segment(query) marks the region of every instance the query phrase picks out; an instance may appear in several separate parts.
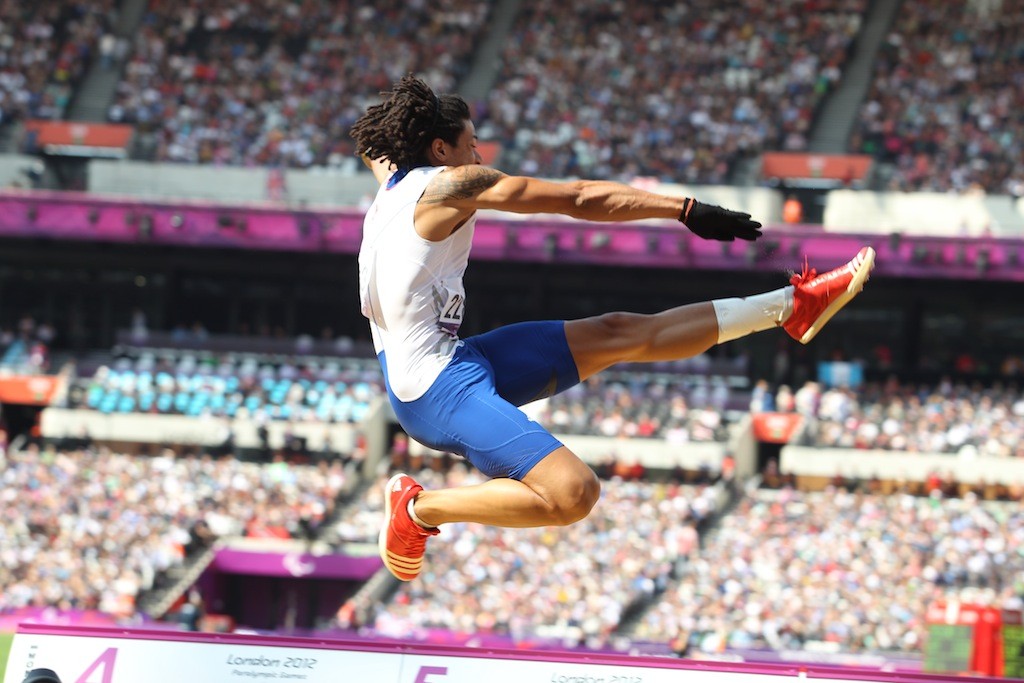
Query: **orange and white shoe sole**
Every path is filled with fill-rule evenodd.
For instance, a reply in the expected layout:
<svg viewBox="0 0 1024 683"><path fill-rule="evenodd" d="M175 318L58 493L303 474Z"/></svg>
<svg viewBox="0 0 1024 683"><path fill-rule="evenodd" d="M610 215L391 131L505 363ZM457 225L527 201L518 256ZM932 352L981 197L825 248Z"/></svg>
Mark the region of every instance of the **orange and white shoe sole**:
<svg viewBox="0 0 1024 683"><path fill-rule="evenodd" d="M863 290L864 283L868 280L874 266L875 250L869 246L864 259L858 268L846 290L832 302L825 309L799 340L803 344L808 344L830 320L840 310Z"/></svg>
<svg viewBox="0 0 1024 683"><path fill-rule="evenodd" d="M398 579L404 581L412 580L399 576L399 572L406 573L402 568L397 567L391 562L387 546L387 534L390 526L392 514L391 497L392 490L395 485L406 474L399 473L390 478L385 487L385 499L384 522L381 528L378 541L379 551L380 556L386 568Z"/></svg>

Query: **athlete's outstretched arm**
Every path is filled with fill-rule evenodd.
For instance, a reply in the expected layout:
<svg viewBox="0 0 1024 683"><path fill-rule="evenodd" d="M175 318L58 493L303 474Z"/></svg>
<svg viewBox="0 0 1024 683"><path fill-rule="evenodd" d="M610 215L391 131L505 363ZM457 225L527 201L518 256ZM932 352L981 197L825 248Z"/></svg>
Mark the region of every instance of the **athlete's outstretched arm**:
<svg viewBox="0 0 1024 683"><path fill-rule="evenodd" d="M618 182L581 180L568 182L553 182L522 176L509 176L496 170L474 165L467 165L449 169L432 180L420 201L423 205L432 203L463 210L489 209L528 214L555 213L590 221L617 222L654 218L678 219L702 238L731 241L736 238L752 240L760 236L760 223L750 220L750 215L700 203L690 198L672 197L645 191Z"/></svg>

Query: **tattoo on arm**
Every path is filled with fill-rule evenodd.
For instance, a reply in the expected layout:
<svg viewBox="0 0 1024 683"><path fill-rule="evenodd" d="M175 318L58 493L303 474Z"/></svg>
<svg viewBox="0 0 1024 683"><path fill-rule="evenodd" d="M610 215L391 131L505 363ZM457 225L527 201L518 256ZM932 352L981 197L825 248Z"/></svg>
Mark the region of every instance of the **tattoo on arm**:
<svg viewBox="0 0 1024 683"><path fill-rule="evenodd" d="M441 203L446 201L468 199L493 186L504 174L497 170L476 166L441 172L429 184L419 202L426 204Z"/></svg>

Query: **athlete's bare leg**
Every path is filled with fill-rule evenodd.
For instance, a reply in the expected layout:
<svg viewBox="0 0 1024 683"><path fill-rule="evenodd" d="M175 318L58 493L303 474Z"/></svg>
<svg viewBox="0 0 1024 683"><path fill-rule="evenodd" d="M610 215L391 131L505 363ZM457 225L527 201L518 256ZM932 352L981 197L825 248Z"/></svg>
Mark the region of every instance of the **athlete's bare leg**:
<svg viewBox="0 0 1024 683"><path fill-rule="evenodd" d="M600 484L590 467L565 446L544 457L522 480L496 479L473 486L422 492L416 499L414 510L420 521L429 527L460 520L509 527L528 527L570 524L586 516L598 500ZM614 364L626 361L648 362L688 358L704 352L719 341L721 331L715 305L710 301L670 309L656 314L612 313L565 323L567 341L576 363L580 379L584 380Z"/></svg>
<svg viewBox="0 0 1024 683"><path fill-rule="evenodd" d="M698 355L716 344L781 325L797 341L808 344L828 321L860 291L874 263L874 250L865 247L846 265L819 276L809 270L791 279L792 286L750 297L723 299L673 308L656 314L613 313L565 323L566 338L582 381L619 362L651 362L681 359ZM421 573L426 538L438 532L431 528L449 522L473 522L506 527L530 527L571 524L587 516L600 496L600 484L590 467L563 445L542 459L521 481L497 478L475 486L424 492L410 477L395 474L389 501L398 501L398 510L409 510L410 514L391 513L380 533L381 556L389 570L401 580L412 580ZM428 529L416 531L416 524Z"/></svg>
<svg viewBox="0 0 1024 683"><path fill-rule="evenodd" d="M565 327L568 344L575 360L581 382L618 362L648 362L678 360L700 355L719 341L719 323L714 306L710 301L673 308L653 315L618 312L566 322Z"/></svg>
<svg viewBox="0 0 1024 683"><path fill-rule="evenodd" d="M599 497L600 483L589 466L567 448L561 447L543 459L520 481L509 479L495 479L473 486L422 492L416 499L414 510L420 521L429 526L459 521L469 521L505 527L528 527L571 524L587 516ZM718 315L711 301L669 309L657 314L612 313L585 319L566 322L565 328L569 347L576 361L579 377L583 380L619 362L676 360L699 355L718 342L720 334Z"/></svg>
<svg viewBox="0 0 1024 683"><path fill-rule="evenodd" d="M586 517L598 499L600 492L599 481L590 468L566 447L561 447L544 458L520 481L505 478L493 479L478 485L421 492L415 501L415 515L427 525L434 526L451 522L473 522L506 527L528 527L568 525Z"/></svg>

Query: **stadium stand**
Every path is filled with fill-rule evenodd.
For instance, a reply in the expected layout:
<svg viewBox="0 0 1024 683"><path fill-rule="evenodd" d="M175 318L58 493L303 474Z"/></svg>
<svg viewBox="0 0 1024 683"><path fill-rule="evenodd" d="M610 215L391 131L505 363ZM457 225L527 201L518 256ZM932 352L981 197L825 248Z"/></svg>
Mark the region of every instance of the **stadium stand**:
<svg viewBox="0 0 1024 683"><path fill-rule="evenodd" d="M254 354L225 354L197 353L167 349L121 356L110 366L102 365L90 376L81 378L68 392L67 408L86 407L106 414L138 412L237 418L330 422L361 422L373 401L383 395L383 382L377 361L328 359L322 363L310 358L261 356Z"/></svg>
<svg viewBox="0 0 1024 683"><path fill-rule="evenodd" d="M137 595L159 584L162 575L220 536L302 537L331 513L345 476L339 462L310 466L289 464L281 460L265 464L244 463L232 458L180 457L170 450L151 457L135 457L101 448L63 451L50 447L40 449L31 445L22 451L9 450L2 474L3 511L0 517L0 572L0 610L31 606L54 606L66 609L95 609L122 616L132 616Z"/></svg>
<svg viewBox="0 0 1024 683"><path fill-rule="evenodd" d="M935 387L907 386L894 381L881 384L872 383L856 391L842 388L828 389L811 398L807 413L813 419L804 431L805 444L821 447L893 450L903 452L956 454L962 456L1024 457L1024 397L1016 386L996 386L988 388L945 382Z"/></svg>
<svg viewBox="0 0 1024 683"><path fill-rule="evenodd" d="M925 635L924 612L929 602L948 594L996 606L1019 607L1021 517L1018 504L985 502L971 496L960 499L855 493L839 489L810 494L792 490L759 492L741 501L705 538L698 556L684 567L681 577L670 585L658 603L641 618L633 634L638 639L674 639L683 636L698 652L714 653L729 648L803 649L815 644L838 651L921 651Z"/></svg>
<svg viewBox="0 0 1024 683"><path fill-rule="evenodd" d="M703 374L696 369L702 361L696 359L673 371L653 372L640 367L632 370L613 370L591 378L585 382L547 400L534 419L558 434L582 434L609 437L663 438L669 442L679 444L695 441L724 441L727 436L727 426L738 419L748 408L751 393L744 386L747 381L744 375L729 375Z"/></svg>
<svg viewBox="0 0 1024 683"><path fill-rule="evenodd" d="M117 0L77 0L73 3L55 0L41 0L32 3L4 2L0 7L0 126L30 118L43 119L60 119L67 109L77 84L98 52L100 41L109 34L117 15L118 5Z"/></svg>
<svg viewBox="0 0 1024 683"><path fill-rule="evenodd" d="M792 481L751 434L749 413L800 414L800 444L832 453L882 450L881 456L942 454L947 461L1024 458L1024 402L1016 382L1024 368L1018 356L996 360L1015 345L1024 178L1021 168L1021 7L1004 0L971 0L962 7L925 0L905 0L881 53L851 146L890 169L885 193L835 190L823 227L771 225L760 249L700 251L659 232L596 232L529 234L521 225L476 233L490 253L532 261L518 271L505 262L474 276L490 288L488 322L583 300L620 284L626 299L642 285L596 282L639 266L725 270L716 287L758 285L807 251L834 254L824 237L873 238L881 256L878 289L833 347L787 350L748 346L731 366L703 357L675 366L614 369L536 407L535 419L560 435L602 438L609 459L592 462L604 481L603 498L590 518L565 529L510 530L451 523L431 545L423 578L398 587L382 572L342 606L336 625L368 635L415 639L435 629L603 647L615 639L670 644L674 651L719 655L754 649L922 654L926 606L944 597L1021 608L1021 486L1010 483L992 501L984 484L961 485L937 471L910 485L846 480L838 467L824 492L752 489L723 505L722 486L689 483L732 471L736 443L771 485ZM182 192L175 180L202 170L210 204L129 202L78 195L59 201L40 192L5 208L3 243L47 241L0 260L0 377L55 372L54 354L75 328L102 326L103 352L74 349L79 375L55 404L110 423L170 416L190 424L271 423L280 435L299 422L307 433L348 432L359 455L332 452L312 466L272 457L260 464L168 451L141 457L111 444L70 447L74 430L48 436L19 423L37 407L3 405L0 422L0 610L47 606L129 615L197 551L224 537L306 539L315 530L336 550L376 543L385 475L370 479L337 519L339 494L367 457L366 471L387 467L384 444L394 436L393 466L410 467L429 488L477 483L481 477L450 454L410 454L406 436L381 418L369 443L361 427L373 404L386 407L379 368L365 345L347 338L296 339L299 279L317 272L307 303L348 313L336 300L360 224L354 207L314 225L303 194L281 192L279 170L355 165L347 128L377 92L408 71L417 71L439 90L459 90L500 3L459 0L362 3L272 0L150 1L107 114L110 121L135 125L140 155L158 161L142 191ZM502 170L554 177L653 178L672 183L728 183L764 150L805 151L817 110L840 82L870 3L866 0L567 2L522 0L490 94L474 102L480 136L502 143ZM89 64L107 53L117 1L0 3L0 122L64 117ZM225 328L245 319L287 317L279 338L208 334L202 324L161 333L141 325L114 341L109 329L129 318L129 301L151 301L168 327L215 290L206 312ZM873 356L868 372L895 372L899 379L845 389L812 382L815 360L846 344ZM720 451L714 472L646 467L643 457L615 461L622 443L640 443L691 452L711 445ZM961 325L980 358L951 356L959 341L948 318L967 318L976 306L989 326ZM54 244L104 233L117 239L53 259ZM707 189L717 203L752 202L750 187ZM272 258L277 281L238 303ZM560 271L575 290L550 275L568 255L607 255ZM916 382L947 370L987 382ZM932 306L932 285L959 289L961 298ZM325 178L319 198L342 196L337 174ZM275 299L257 314L247 307L267 291ZM1003 298L981 294L997 272ZM110 173L108 191L128 188L124 176ZM366 193L346 187L344 201L355 205ZM685 295L706 295L702 278ZM942 342L942 354L916 353ZM150 175L124 164L124 175Z"/></svg>
<svg viewBox="0 0 1024 683"><path fill-rule="evenodd" d="M347 131L366 105L397 78L414 69L426 74L440 89L453 90L486 26L490 3L454 0L437 3L387 1L348 8L348 4L319 0L298 4L274 0L241 4L227 0L186 4L161 0L151 1L108 114L109 121L137 124L156 160L191 163L298 167L336 165L354 152Z"/></svg>
<svg viewBox="0 0 1024 683"><path fill-rule="evenodd" d="M726 184L734 165L767 149L804 150L817 105L840 77L867 4L864 0L832 0L765 4L740 0L723 3L709 0L681 5L669 2L624 3L605 1L585 6L536 0L523 3L513 33L502 56L503 67L477 124L483 139L499 139L508 153L502 158L506 171L553 177L575 176L620 179L646 175L670 182Z"/></svg>
<svg viewBox="0 0 1024 683"><path fill-rule="evenodd" d="M0 374L24 374L33 375L42 373L49 369L50 354L49 347L53 341L55 334L53 326L46 323L37 324L36 320L30 316L23 316L14 327L0 329Z"/></svg>
<svg viewBox="0 0 1024 683"><path fill-rule="evenodd" d="M564 528L502 529L471 524L447 524L432 552L426 571L418 580L403 586L389 603L377 606L371 627L381 635L403 637L430 628L467 632L510 634L517 638L538 637L594 644L606 641L619 624L624 613L662 590L678 565L696 548L697 526L714 513L718 504L713 487L609 481L596 512L579 524ZM378 518L384 502L380 493L386 476L370 488L364 504L340 520L337 532L349 540L375 538L378 528L370 518ZM479 474L458 464L447 473L422 472L423 481L433 487L468 485L482 481Z"/></svg>
<svg viewBox="0 0 1024 683"><path fill-rule="evenodd" d="M903 191L964 191L973 188L988 192L1024 196L1024 151L1021 146L1024 121L1021 115L1024 56L1017 38L1024 26L1024 12L1018 3L987 0L977 0L955 7L926 0L903 1L887 40L875 64L874 80L860 112L858 128L851 143L851 150L870 153L892 166L888 189Z"/></svg>

